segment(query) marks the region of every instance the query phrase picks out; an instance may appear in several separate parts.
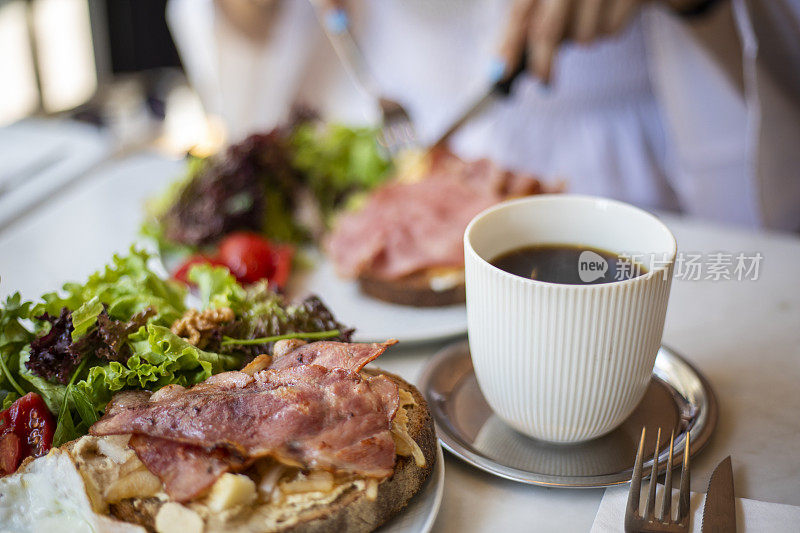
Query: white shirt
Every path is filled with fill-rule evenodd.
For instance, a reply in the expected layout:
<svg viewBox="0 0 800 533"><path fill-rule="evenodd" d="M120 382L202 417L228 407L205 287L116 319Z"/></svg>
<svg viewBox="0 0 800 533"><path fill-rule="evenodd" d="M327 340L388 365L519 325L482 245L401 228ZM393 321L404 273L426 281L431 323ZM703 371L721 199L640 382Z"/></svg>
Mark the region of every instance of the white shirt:
<svg viewBox="0 0 800 533"><path fill-rule="evenodd" d="M529 75L519 79L509 100L499 103L461 130L451 145L463 157L489 157L506 166L537 173L547 180L564 180L570 192L610 196L649 208L674 209L723 222L800 229L800 166L768 170L758 137L763 128L752 112L762 104L756 95L743 97L676 17L659 8L644 10L622 34L587 47L567 45L558 54L552 87L545 89ZM239 34L208 0L172 0L168 6L169 22L190 77L210 112L223 116L233 141L254 130L270 128L285 120L293 103L304 103L319 110L328 119L352 123L378 121L376 106L350 79L326 39L310 3L304 0L284 0L267 40L258 44ZM382 91L408 108L422 142L433 139L488 86L487 73L508 12L508 2L491 0L363 0L350 2L351 28ZM749 20L744 0L736 0L740 34Z"/></svg>

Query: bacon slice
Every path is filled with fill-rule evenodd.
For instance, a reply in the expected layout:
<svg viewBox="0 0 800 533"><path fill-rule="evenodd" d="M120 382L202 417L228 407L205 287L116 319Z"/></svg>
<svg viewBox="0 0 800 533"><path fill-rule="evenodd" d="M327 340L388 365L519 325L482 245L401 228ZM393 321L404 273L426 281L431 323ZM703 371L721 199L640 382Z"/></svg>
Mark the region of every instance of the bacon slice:
<svg viewBox="0 0 800 533"><path fill-rule="evenodd" d="M429 268L442 267L464 267L463 234L470 220L481 211L509 197L530 195L542 192L541 183L531 175L515 173L502 169L486 159L466 162L447 152L437 152L425 179L413 183L389 182L374 190L365 205L358 211L341 216L332 233L327 236L324 246L340 275L354 278L364 274L383 279L392 280Z"/></svg>
<svg viewBox="0 0 800 533"><path fill-rule="evenodd" d="M258 372L247 382L239 372L219 374L212 381L181 391L177 388L151 402L149 393L142 391L120 393L110 402L105 415L89 431L94 435L133 433L209 450L224 450L233 455L249 459L270 456L286 464L305 467L352 472L371 477L384 477L392 474L395 458L394 443L390 433L391 422L397 407L399 393L395 384L383 376L364 378L356 372L341 368L329 369L313 364ZM178 448L180 459L176 465L169 465L170 453L160 452L151 458L147 453L150 446L161 447L162 442L143 442L137 438L149 469L164 481L169 494L184 500L194 498L231 465L215 461L198 460L199 451ZM207 476L197 472L207 469Z"/></svg>
<svg viewBox="0 0 800 533"><path fill-rule="evenodd" d="M161 479L170 498L182 502L191 501L206 492L222 473L242 471L258 458L269 456L288 465L351 472L372 477L384 477L393 473L395 450L389 428L399 405L399 392L395 383L384 376L361 376L358 372L397 341L391 340L384 343L367 344L329 342L325 341L303 345L276 359L268 369L250 373L235 371L218 374L189 389L176 385L167 386L152 394L146 391L128 391L117 394L107 406L106 415L89 430L94 435L133 433L131 445L147 468Z"/></svg>
<svg viewBox="0 0 800 533"><path fill-rule="evenodd" d="M174 501L187 502L206 492L223 473L230 471L240 471L247 466L248 462L220 448L209 451L200 447L180 443L170 440L142 435L132 435L130 444L144 465L161 479L167 492Z"/></svg>
<svg viewBox="0 0 800 533"><path fill-rule="evenodd" d="M323 341L306 344L299 347L273 361L270 367L272 369L281 369L304 365L315 364L329 369L340 368L358 372L368 363L380 356L387 348L397 343L395 339L380 343L347 343L328 341Z"/></svg>

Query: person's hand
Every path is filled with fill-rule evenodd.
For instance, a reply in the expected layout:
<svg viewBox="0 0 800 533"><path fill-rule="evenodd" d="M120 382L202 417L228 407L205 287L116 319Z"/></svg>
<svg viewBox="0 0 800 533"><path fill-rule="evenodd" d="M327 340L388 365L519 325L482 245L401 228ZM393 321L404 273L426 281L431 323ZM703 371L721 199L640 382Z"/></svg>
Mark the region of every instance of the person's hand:
<svg viewBox="0 0 800 533"><path fill-rule="evenodd" d="M526 56L527 70L546 83L550 82L554 58L561 44L568 39L583 43L590 43L603 36L615 34L625 27L644 0L513 0L507 25L499 52L500 59L493 76L502 80L511 73L522 59Z"/></svg>

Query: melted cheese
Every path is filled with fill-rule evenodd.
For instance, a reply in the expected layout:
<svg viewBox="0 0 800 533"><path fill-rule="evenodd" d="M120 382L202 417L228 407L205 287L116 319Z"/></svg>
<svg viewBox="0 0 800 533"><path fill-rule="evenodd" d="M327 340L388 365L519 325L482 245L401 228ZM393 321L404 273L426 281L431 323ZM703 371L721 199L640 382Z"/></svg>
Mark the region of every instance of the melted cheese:
<svg viewBox="0 0 800 533"><path fill-rule="evenodd" d="M392 436L395 443L397 454L403 456L413 456L416 464L420 467L424 467L427 462L421 449L408 432L408 413L406 407L416 405L412 394L400 388L400 405L392 423Z"/></svg>
<svg viewBox="0 0 800 533"><path fill-rule="evenodd" d="M465 283L465 272L463 267L455 268L443 268L429 269L429 287L435 292L441 292L452 289Z"/></svg>

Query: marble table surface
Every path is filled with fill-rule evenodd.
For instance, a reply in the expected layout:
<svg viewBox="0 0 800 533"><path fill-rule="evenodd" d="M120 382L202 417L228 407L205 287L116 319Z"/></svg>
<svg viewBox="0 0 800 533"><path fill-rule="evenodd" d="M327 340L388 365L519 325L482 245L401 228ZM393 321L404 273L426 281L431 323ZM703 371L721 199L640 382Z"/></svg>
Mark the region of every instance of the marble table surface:
<svg viewBox="0 0 800 533"><path fill-rule="evenodd" d="M672 289L664 340L694 363L709 379L719 399L721 417L708 447L695 458L692 476L692 490L704 492L712 469L724 456L732 455L737 496L773 502L800 505L800 387L800 240L797 236L723 228L698 221L666 215L662 217L675 234L681 251L688 253L762 254L758 280L698 280L676 279ZM17 290L30 299L69 280L82 278L106 262L113 252L124 251L137 236L142 202L181 172L181 163L149 154L139 154L120 160L111 160L0 234L0 297ZM589 531L604 491L551 489L528 486L489 476L447 455L444 498L435 531ZM414 382L428 358L448 342L400 346L381 357L381 366Z"/></svg>

